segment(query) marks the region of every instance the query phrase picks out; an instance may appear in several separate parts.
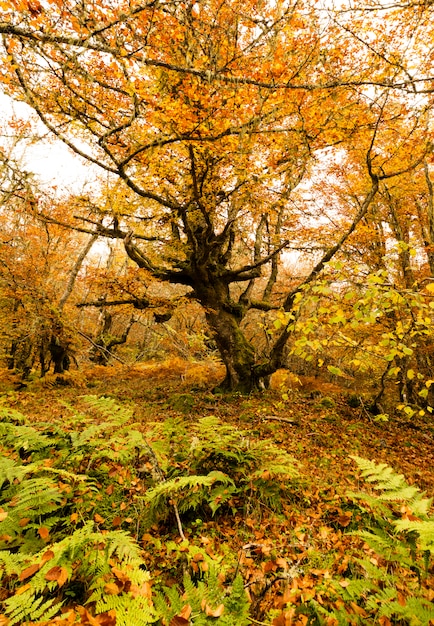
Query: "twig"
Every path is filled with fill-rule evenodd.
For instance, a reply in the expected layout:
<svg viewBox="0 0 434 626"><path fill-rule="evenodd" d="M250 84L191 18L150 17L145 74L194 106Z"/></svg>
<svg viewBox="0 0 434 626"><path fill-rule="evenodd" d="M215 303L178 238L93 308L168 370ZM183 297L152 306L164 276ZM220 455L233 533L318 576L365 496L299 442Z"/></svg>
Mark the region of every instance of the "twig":
<svg viewBox="0 0 434 626"><path fill-rule="evenodd" d="M161 483L166 482L166 478L164 473L160 466L157 458L153 449L145 439L145 444L148 451L149 456L153 465L157 479ZM183 530L178 508L176 504L172 498L171 503L173 507L178 529L179 535L184 542L186 539Z"/></svg>
<svg viewBox="0 0 434 626"><path fill-rule="evenodd" d="M77 329L76 332L82 336L92 344L95 348L108 354L108 355L124 365L126 365L126 362L124 361L109 350L106 348L96 343L87 335L81 331Z"/></svg>
<svg viewBox="0 0 434 626"><path fill-rule="evenodd" d="M275 416L262 416L262 419L267 420L271 420L283 422L288 423L295 425L299 425L299 422L296 421L288 418L286 418Z"/></svg>
<svg viewBox="0 0 434 626"><path fill-rule="evenodd" d="M186 539L185 535L184 535L181 521L176 503L172 501L172 505L174 510L175 516L177 523L179 533L182 540L185 541Z"/></svg>

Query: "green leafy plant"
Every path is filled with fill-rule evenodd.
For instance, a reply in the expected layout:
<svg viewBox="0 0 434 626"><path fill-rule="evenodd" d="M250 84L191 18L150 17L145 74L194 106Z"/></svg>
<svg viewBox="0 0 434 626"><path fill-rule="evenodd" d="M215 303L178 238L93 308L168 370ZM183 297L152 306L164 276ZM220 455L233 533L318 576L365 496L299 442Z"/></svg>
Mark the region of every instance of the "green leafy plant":
<svg viewBox="0 0 434 626"><path fill-rule="evenodd" d="M246 594L241 576L237 575L229 587L224 587L220 581L215 567L200 580L195 583L187 573L183 577L182 593L177 587L165 588L155 596L155 606L161 618L162 624L167 625L175 623L191 623L197 626L217 623L221 626L242 626L252 623L248 616L249 610L249 602ZM185 618L185 622L181 621L177 622L175 618Z"/></svg>
<svg viewBox="0 0 434 626"><path fill-rule="evenodd" d="M99 525L113 521L125 497L117 480L122 471L130 471L128 464L138 458L138 445L143 445L143 437L140 432L126 425L132 413L109 400L89 397L84 400L91 408L86 416L71 409L71 418L64 420L62 429L54 423L27 424L28 420L18 412L2 408L2 453L0 457L0 582L4 613L11 625L55 618L68 605L88 605L93 613L115 614L117 624L150 623L155 621L150 596L149 576L136 540L129 532L121 530L100 530ZM106 521L100 513L111 512L110 518ZM89 473L78 474L73 469L80 469Z"/></svg>
<svg viewBox="0 0 434 626"><path fill-rule="evenodd" d="M94 531L92 522L88 522L82 527L60 541L47 547L21 562L10 558L10 553L0 553L0 564L4 574L9 580L13 579L14 594L4 601L5 612L11 625L18 624L43 618L47 620L59 614L63 605L74 599L80 603L95 603L95 609L98 614L115 609L118 624L127 626L132 623L139 623L139 619L128 621L131 616L140 614L141 624L153 623L154 614L149 601L149 589L146 585L151 577L145 569L138 545L128 534L122 531L114 531L104 534Z"/></svg>
<svg viewBox="0 0 434 626"><path fill-rule="evenodd" d="M364 526L351 534L362 540L366 557L359 557L360 549L356 553L350 579L340 580L335 583L336 598L340 597L344 602L344 606L331 612L314 602L317 615L337 618L337 624L364 624L368 620L390 620L382 623L398 623L413 626L428 626L434 621L434 612L430 590L433 581L432 570L432 556L434 544L434 520L431 513L432 499L426 498L418 488L410 484L385 463L378 463L352 455L365 480L373 486L374 493L349 492L348 497L359 505L363 513Z"/></svg>
<svg viewBox="0 0 434 626"><path fill-rule="evenodd" d="M268 440L257 441L249 436L247 432L230 425L223 424L216 416L209 416L200 419L188 429L182 421L170 420L162 424L156 424L150 436L150 441L158 459L158 464L167 475L167 481L155 487L145 495L145 499L150 505L152 514L158 510L162 513L162 495L177 497L182 490L182 510L195 509L202 503L207 504L214 515L221 506L230 502L234 503L234 496L238 497L238 505L254 507L264 505L276 511L281 509L282 501L290 492L292 480L299 476L297 463L291 455ZM156 519L151 513L150 520Z"/></svg>

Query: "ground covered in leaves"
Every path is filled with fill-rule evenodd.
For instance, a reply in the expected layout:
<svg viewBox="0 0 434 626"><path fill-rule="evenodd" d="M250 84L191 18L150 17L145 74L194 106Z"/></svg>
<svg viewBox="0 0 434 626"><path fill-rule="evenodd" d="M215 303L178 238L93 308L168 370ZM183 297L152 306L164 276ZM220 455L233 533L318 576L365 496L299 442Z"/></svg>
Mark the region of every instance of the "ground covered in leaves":
<svg viewBox="0 0 434 626"><path fill-rule="evenodd" d="M215 363L198 364L175 360L170 362L144 364L131 367L98 367L81 373L35 380L17 391L14 380L3 375L3 405L20 412L35 421L62 423L68 411L64 402L80 409L81 396L107 397L132 410L135 424L147 431L150 425L171 419L192 429L202 417L213 416L245 433L251 441L267 440L288 453L300 464L298 477L285 486L286 494L279 512L251 492L242 502L242 494L228 500L214 515L211 507L201 506L180 516L181 530L172 511L143 532L137 519L137 498L146 490L135 475L133 481L127 469L115 464L108 472L121 487L128 483L128 493L121 491L114 515L95 513L94 519L100 529L122 528L138 538L154 586L181 586L184 573L200 579L214 561L220 564L223 579L241 574L250 604L250 622L277 626L350 623L411 624L410 618L381 614L369 604L366 591L345 600L336 591L336 584L344 590L350 583L357 559L364 558L375 567L383 566L384 556L375 551L370 543L351 534L363 525L364 510L345 495L364 488L352 455L388 465L430 496L434 495L434 421L432 417L406 419L391 415L387 421L377 421L355 397L354 393L323 381L297 381L283 373L275 377L270 391L245 397L237 395L215 395L210 391L222 376L221 366ZM402 576L398 582L397 601L405 606L415 584L424 588L424 599L434 600L433 564L428 552L425 573L412 578L415 568L403 564ZM194 623L187 607L170 619L170 626ZM207 608L207 616L219 623L218 609ZM332 616L343 608L348 616L348 621ZM80 623L105 623L89 616ZM427 612L426 620L412 623L434 623Z"/></svg>

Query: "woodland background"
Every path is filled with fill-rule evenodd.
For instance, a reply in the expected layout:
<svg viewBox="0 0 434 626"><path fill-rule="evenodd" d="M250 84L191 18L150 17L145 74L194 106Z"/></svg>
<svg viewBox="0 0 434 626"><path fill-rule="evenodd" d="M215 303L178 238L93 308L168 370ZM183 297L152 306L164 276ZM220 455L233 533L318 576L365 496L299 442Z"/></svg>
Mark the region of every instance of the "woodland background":
<svg viewBox="0 0 434 626"><path fill-rule="evenodd" d="M430 500L414 484L432 493L434 258L433 84L434 20L431 2L375 2L329 3L287 0L270 3L230 0L125 2L50 0L0 0L0 77L2 94L20 104L0 120L0 358L2 362L1 552L3 624L249 624L432 624L434 525ZM88 172L85 182L69 190L60 176L48 182L31 171L34 146L55 150L60 141ZM362 493L358 470L374 488Z"/></svg>

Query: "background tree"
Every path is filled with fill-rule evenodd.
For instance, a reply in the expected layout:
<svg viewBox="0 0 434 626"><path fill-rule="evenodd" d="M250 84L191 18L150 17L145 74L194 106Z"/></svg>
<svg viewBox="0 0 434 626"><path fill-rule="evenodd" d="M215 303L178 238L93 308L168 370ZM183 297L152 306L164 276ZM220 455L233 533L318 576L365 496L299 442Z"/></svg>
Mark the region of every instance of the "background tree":
<svg viewBox="0 0 434 626"><path fill-rule="evenodd" d="M73 308L67 306L86 257L98 235L87 236L86 240L76 232L42 222L32 214L37 203L40 209L44 202L45 212L55 214L64 208L62 203L46 193L38 199L36 183L11 156L4 152L0 155L2 160L0 190L1 195L0 256L0 288L2 312L2 349L10 369L17 369L26 379L34 363L39 361L42 376L46 373L52 364L55 373L61 373L69 367L75 341L75 334L72 329L75 317Z"/></svg>

